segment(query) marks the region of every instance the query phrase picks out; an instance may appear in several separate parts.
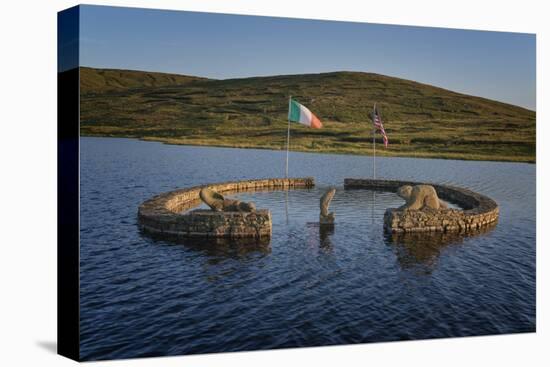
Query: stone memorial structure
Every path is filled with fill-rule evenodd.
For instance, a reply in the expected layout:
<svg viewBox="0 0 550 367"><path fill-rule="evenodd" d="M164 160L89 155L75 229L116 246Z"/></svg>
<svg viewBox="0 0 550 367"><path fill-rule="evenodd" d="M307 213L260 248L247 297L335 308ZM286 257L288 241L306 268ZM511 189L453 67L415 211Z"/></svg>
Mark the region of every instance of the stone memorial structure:
<svg viewBox="0 0 550 367"><path fill-rule="evenodd" d="M399 196L406 200L405 204L398 209L403 210L444 209L447 209L447 205L439 199L433 186L429 185L417 185L415 186L405 185L398 188L397 193Z"/></svg>
<svg viewBox="0 0 550 367"><path fill-rule="evenodd" d="M330 188L323 194L320 200L320 211L319 222L321 226L325 225L334 225L334 220L335 216L333 212L329 212L329 207L332 200L336 192L335 188Z"/></svg>
<svg viewBox="0 0 550 367"><path fill-rule="evenodd" d="M248 203L230 199L224 198L224 196L213 190L211 188L205 187L199 192L199 196L204 203L209 206L212 210L217 211L222 211L229 212L233 211L242 212L252 212L256 211L255 203Z"/></svg>
<svg viewBox="0 0 550 367"><path fill-rule="evenodd" d="M416 182L392 180L356 179L346 178L344 184L344 189L365 189L396 192L403 186L429 185L433 188L439 198L458 205L463 209L436 208L424 205L419 207L418 203L414 205L412 210L408 207L409 201L402 207L387 209L384 216L384 227L387 232L394 233L417 232L465 232L477 230L490 225L494 225L498 221L499 213L499 208L496 202L490 198L467 189L445 185L420 183ZM402 191L406 194L408 189Z"/></svg>
<svg viewBox="0 0 550 367"><path fill-rule="evenodd" d="M271 236L272 228L271 212L266 209L257 209L248 203L240 203L235 207L236 201L228 201L220 194L269 190L285 190L299 188L309 188L314 186L314 178L285 178L249 180L212 184L182 189L161 194L150 199L141 204L138 210L138 220L140 228L148 233L178 238L194 237L233 238L262 238ZM208 202L216 208L218 207L223 210L201 209L189 210L201 204L201 191ZM218 199L222 200L221 207Z"/></svg>

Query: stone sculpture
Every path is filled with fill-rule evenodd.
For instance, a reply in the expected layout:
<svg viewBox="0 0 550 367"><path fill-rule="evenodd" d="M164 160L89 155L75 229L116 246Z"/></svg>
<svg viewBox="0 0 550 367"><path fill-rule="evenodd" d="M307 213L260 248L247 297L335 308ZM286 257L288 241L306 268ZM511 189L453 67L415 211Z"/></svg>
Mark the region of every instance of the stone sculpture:
<svg viewBox="0 0 550 367"><path fill-rule="evenodd" d="M224 198L224 196L213 190L208 188L204 188L200 191L199 195L202 201L209 206L212 210L217 211L227 211L248 212L252 212L256 211L255 203L251 202L242 202L238 200L228 199Z"/></svg>
<svg viewBox="0 0 550 367"><path fill-rule="evenodd" d="M448 208L446 204L438 198L437 194L433 186L427 185L418 185L412 186L406 185L398 188L397 194L401 197L406 200L406 203L397 209L402 210L412 210L435 209L435 210Z"/></svg>
<svg viewBox="0 0 550 367"><path fill-rule="evenodd" d="M336 191L334 188L331 188L325 192L322 196L320 200L320 215L319 219L321 225L326 224L334 224L334 213L332 212L329 213L329 206L334 196Z"/></svg>

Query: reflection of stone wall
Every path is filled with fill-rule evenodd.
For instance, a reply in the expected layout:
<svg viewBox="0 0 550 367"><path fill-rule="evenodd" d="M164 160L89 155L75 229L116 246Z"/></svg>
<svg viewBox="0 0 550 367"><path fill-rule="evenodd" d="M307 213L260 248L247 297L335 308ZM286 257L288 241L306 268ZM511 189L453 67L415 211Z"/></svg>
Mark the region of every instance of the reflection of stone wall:
<svg viewBox="0 0 550 367"><path fill-rule="evenodd" d="M353 179L345 179L344 185L347 190L357 188L396 192L398 188L404 185L414 185L425 184L432 185L441 199L457 204L465 210L452 209L430 210L409 210L387 209L384 218L384 226L387 231L395 233L404 232L445 231L467 231L476 230L496 222L499 215L499 209L497 203L490 198L467 189L451 186L427 183L391 180Z"/></svg>
<svg viewBox="0 0 550 367"><path fill-rule="evenodd" d="M147 232L180 237L229 237L233 238L246 237L263 237L270 236L272 224L270 210L261 209L254 212L216 212L209 210L194 210L184 214L179 214L183 211L190 209L200 204L199 191L206 186L220 193L234 193L246 191L265 190L283 190L295 188L307 188L315 186L313 178L289 178L287 179L271 179L249 180L206 185L193 187L160 194L145 202L139 207L138 216L140 227Z"/></svg>

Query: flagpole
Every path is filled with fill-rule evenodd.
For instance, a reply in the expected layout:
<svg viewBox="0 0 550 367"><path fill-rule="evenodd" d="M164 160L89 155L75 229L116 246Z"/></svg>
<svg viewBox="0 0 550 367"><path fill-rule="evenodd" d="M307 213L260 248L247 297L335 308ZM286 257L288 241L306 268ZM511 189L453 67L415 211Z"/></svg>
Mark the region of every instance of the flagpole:
<svg viewBox="0 0 550 367"><path fill-rule="evenodd" d="M373 179L376 179L376 149L375 136L376 132L375 119L376 103L375 102L372 115L373 125Z"/></svg>
<svg viewBox="0 0 550 367"><path fill-rule="evenodd" d="M287 131L287 145L286 158L286 162L285 177L288 178L288 172L289 152L289 148L290 128L290 118L291 100L291 96L289 96L289 110L287 118L288 122Z"/></svg>

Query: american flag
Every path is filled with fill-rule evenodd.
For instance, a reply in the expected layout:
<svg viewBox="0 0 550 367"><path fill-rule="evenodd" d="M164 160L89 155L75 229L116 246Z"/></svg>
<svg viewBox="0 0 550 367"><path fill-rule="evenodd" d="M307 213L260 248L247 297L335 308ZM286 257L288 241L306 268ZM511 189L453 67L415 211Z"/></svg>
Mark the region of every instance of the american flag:
<svg viewBox="0 0 550 367"><path fill-rule="evenodd" d="M373 116L373 121L375 129L379 131L381 134L383 138L384 145L387 149L388 143L388 138L383 125L381 118L375 103L374 107Z"/></svg>

